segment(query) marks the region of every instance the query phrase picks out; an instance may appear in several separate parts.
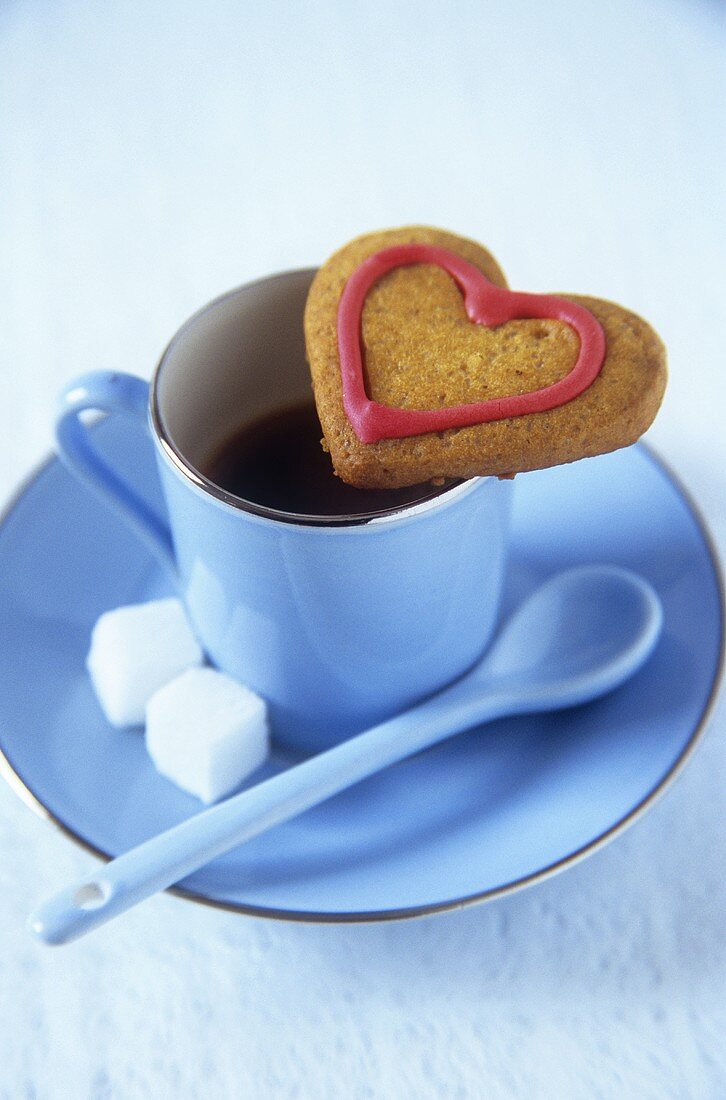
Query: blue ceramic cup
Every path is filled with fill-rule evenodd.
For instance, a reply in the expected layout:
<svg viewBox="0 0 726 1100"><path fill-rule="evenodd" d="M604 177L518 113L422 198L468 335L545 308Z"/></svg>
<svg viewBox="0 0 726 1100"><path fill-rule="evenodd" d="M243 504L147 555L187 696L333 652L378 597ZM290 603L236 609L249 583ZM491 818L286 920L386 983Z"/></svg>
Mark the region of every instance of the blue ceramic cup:
<svg viewBox="0 0 726 1100"><path fill-rule="evenodd" d="M74 380L61 395L57 432L58 451L70 469L112 501L173 576L199 638L215 665L251 686L269 701L274 736L289 748L307 753L323 749L409 706L464 673L483 653L495 626L503 578L511 482L477 477L409 506L363 516L315 517L274 511L226 493L201 473L213 449L244 423L311 396L302 332L303 308L314 271L302 269L244 286L214 301L187 321L165 350L150 385L135 376L99 371ZM120 471L112 470L94 449L93 437L80 414L89 409L139 418L149 427L168 512L168 528L150 512Z"/></svg>

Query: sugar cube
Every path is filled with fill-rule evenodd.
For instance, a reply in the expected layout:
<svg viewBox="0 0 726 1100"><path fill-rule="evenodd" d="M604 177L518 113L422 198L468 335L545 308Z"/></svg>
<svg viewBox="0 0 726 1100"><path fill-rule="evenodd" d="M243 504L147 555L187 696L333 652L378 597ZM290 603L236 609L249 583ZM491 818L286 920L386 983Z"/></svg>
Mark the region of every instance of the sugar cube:
<svg viewBox="0 0 726 1100"><path fill-rule="evenodd" d="M149 701L146 711L146 743L148 751L158 771L177 785L206 803L214 802L228 794L265 761L269 750L269 735L266 703L250 689L221 672L211 668L191 668L156 692Z"/></svg>
<svg viewBox="0 0 726 1100"><path fill-rule="evenodd" d="M146 705L153 693L189 667L200 665L204 659L203 652L192 631L181 601L176 598L167 598L136 605L123 606L101 615L92 632L87 667L98 699L109 722L118 727L143 724Z"/></svg>

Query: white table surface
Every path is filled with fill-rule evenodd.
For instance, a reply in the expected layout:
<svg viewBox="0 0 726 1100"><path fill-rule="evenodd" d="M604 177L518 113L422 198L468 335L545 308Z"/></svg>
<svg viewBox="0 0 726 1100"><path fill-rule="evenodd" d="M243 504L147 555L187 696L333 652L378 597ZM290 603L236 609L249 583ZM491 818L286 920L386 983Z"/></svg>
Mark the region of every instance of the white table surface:
<svg viewBox="0 0 726 1100"><path fill-rule="evenodd" d="M622 301L651 319L668 344L672 374L665 404L649 437L694 493L723 551L725 543L725 387L724 8L706 0L470 3L167 3L14 1L0 6L0 490L4 500L51 447L52 395L73 374L102 366L149 374L166 340L191 311L230 286L279 269L316 264L346 239L368 229L421 221L446 226L489 243L518 289L588 292ZM721 707L697 756L669 794L632 830L589 860L538 887L492 904L421 921L371 926L305 926L242 918L161 896L70 948L52 951L29 940L23 918L42 895L87 871L91 860L0 787L0 1095L4 1098L417 1098L719 1098L726 1095L724 905L724 711Z"/></svg>

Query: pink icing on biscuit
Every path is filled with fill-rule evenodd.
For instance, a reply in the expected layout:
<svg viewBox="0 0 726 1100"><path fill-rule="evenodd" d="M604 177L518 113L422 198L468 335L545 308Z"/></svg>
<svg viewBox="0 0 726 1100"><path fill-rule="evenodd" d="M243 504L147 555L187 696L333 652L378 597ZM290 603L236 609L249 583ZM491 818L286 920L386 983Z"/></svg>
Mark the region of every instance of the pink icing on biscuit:
<svg viewBox="0 0 726 1100"><path fill-rule="evenodd" d="M606 348L603 329L592 313L577 304L553 296L516 292L495 286L477 268L454 253L436 246L414 243L385 249L373 254L354 271L344 287L337 312L337 330L344 408L358 438L365 443L469 426L553 409L574 399L590 386L601 370ZM435 264L450 274L462 291L467 314L472 322L493 327L517 319L554 319L571 326L579 336L580 348L576 363L565 377L546 387L523 394L430 410L407 409L384 405L369 399L365 389L361 340L362 313L366 297L377 281L393 269L420 263Z"/></svg>

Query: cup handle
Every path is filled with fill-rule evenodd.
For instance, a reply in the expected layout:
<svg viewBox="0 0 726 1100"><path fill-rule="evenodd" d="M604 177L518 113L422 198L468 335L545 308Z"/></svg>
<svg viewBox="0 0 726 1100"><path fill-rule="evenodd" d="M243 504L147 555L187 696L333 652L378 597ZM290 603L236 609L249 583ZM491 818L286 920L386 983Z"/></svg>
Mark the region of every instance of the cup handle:
<svg viewBox="0 0 726 1100"><path fill-rule="evenodd" d="M176 575L172 538L168 527L130 486L101 456L93 445L88 427L81 422L80 413L89 410L121 415L141 422L148 432L149 385L141 378L117 372L97 371L80 376L68 384L60 394L56 426L56 439L59 455L66 466L84 483L112 504L121 514L165 568Z"/></svg>

